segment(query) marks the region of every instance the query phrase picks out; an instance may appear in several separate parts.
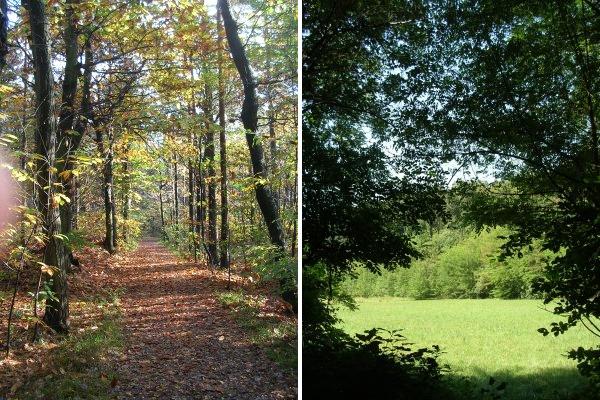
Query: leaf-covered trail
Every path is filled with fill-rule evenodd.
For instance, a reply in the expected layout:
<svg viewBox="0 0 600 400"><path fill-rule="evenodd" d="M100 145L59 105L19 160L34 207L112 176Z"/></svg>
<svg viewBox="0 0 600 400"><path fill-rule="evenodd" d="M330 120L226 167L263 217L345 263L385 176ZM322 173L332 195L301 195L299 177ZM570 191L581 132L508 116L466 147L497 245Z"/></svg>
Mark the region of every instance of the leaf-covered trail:
<svg viewBox="0 0 600 400"><path fill-rule="evenodd" d="M119 378L114 389L119 399L291 399L297 397L297 385L295 377L284 371L266 356L263 350L252 344L246 334L236 325L229 312L215 299L215 292L224 290L226 282L213 272L177 258L158 242L145 239L136 251L129 254L112 269L111 284L124 289L122 299L123 321L126 338L126 347L123 358L119 363Z"/></svg>

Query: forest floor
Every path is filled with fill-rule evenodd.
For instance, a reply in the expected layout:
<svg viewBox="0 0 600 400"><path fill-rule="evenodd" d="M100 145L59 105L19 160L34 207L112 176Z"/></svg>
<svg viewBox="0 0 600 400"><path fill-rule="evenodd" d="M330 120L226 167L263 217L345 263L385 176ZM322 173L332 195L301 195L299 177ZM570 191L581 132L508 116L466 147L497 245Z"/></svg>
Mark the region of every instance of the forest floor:
<svg viewBox="0 0 600 400"><path fill-rule="evenodd" d="M164 399L292 399L297 397L295 317L286 313L286 308L271 290L256 284L251 275L234 268L231 291L227 289L228 274L178 258L156 240L143 240L135 251L110 257L98 249L85 249L84 254L78 254L82 262L82 270L70 277L71 335L67 340L45 333L41 344L27 344L32 330L31 319L27 317L28 299L24 294L18 297L14 339L14 350L8 359L0 358L0 395L13 399L43 398ZM4 335L6 330L4 314L7 300L2 303L3 319L0 334Z"/></svg>

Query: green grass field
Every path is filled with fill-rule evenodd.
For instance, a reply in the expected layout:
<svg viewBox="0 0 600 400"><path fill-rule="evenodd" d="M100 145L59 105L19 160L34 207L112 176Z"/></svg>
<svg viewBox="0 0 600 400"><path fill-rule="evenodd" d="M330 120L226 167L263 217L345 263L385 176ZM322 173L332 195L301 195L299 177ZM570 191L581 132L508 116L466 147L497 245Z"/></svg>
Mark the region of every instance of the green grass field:
<svg viewBox="0 0 600 400"><path fill-rule="evenodd" d="M508 382L502 399L559 399L578 391L586 382L578 373L574 362L564 356L569 349L581 346L593 346L598 344L598 339L582 327L574 329L559 337L550 336L544 337L535 330L547 326L549 322L556 321L556 316L541 308L543 304L538 300L410 300L385 297L381 298L358 299L359 311L341 309L338 315L343 321L343 328L350 333L357 333L373 327L392 329L402 329L402 333L416 348L439 344L444 352L440 360L451 367L453 380L457 377L469 377L471 382L478 387L485 387L491 375L498 381Z"/></svg>

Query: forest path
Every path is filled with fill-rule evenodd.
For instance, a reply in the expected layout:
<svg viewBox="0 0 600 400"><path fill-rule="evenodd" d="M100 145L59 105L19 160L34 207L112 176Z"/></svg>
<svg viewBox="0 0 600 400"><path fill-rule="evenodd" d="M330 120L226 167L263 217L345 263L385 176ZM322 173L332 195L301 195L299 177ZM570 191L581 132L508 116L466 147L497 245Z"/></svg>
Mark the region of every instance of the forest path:
<svg viewBox="0 0 600 400"><path fill-rule="evenodd" d="M118 399L296 399L297 385L294 377L284 371L266 356L262 350L251 343L247 336L237 325L230 314L217 300L215 292L224 290L226 283L209 270L177 258L157 241L148 239L143 241L135 251L127 255L113 270L111 280L115 287L123 288L124 292L121 297L126 345L123 358L119 363L119 379L114 389Z"/></svg>

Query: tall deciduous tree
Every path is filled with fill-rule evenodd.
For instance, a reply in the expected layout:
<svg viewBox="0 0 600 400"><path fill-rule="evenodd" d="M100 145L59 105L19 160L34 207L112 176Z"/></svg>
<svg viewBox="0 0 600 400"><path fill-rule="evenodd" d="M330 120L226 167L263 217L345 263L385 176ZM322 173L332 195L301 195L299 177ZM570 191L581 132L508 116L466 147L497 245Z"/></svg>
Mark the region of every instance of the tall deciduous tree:
<svg viewBox="0 0 600 400"><path fill-rule="evenodd" d="M8 13L7 0L0 0L0 74L6 64L6 56L8 53Z"/></svg>
<svg viewBox="0 0 600 400"><path fill-rule="evenodd" d="M275 200L272 192L267 185L267 173L265 167L264 152L257 133L258 125L258 102L256 90L257 82L238 33L237 25L231 14L228 0L219 0L218 4L222 17L230 51L242 82L244 90L244 97L241 115L241 119L246 131L246 140L250 153L253 174L255 178L255 194L266 225L268 229L271 242L284 251L285 245L283 231Z"/></svg>
<svg viewBox="0 0 600 400"><path fill-rule="evenodd" d="M75 126L76 108L75 102L77 93L78 81L80 69L78 59L79 55L78 48L78 30L75 24L75 7L79 4L79 0L68 0L65 5L65 26L63 36L65 48L65 63L57 137L58 143L57 155L58 163L58 173L62 180L65 195L73 197L74 187L74 178L72 171L74 167L73 152L77 150L83 138L83 132L74 130ZM72 230L73 214L74 198L60 206L62 227L62 233L67 234Z"/></svg>
<svg viewBox="0 0 600 400"><path fill-rule="evenodd" d="M35 81L36 107L36 124L35 133L36 151L38 158L37 182L38 186L39 204L44 220L44 228L47 235L43 260L52 281L52 289L54 293L54 297L47 300L44 320L50 327L59 332L67 332L69 327L68 290L66 276L69 261L66 247L63 240L59 235L61 231L61 221L58 203L62 200L55 190L56 172L57 129L54 117L54 82L51 62L49 38L49 28L44 2L40 0L30 0L23 3L29 13Z"/></svg>
<svg viewBox="0 0 600 400"><path fill-rule="evenodd" d="M218 84L219 132L220 155L221 193L221 226L220 249L220 264L221 268L226 268L229 264L229 241L228 191L227 184L228 180L227 175L227 150L226 131L225 108L225 89L223 65L223 30L221 14L217 11L217 32L218 38L217 42L218 50Z"/></svg>

